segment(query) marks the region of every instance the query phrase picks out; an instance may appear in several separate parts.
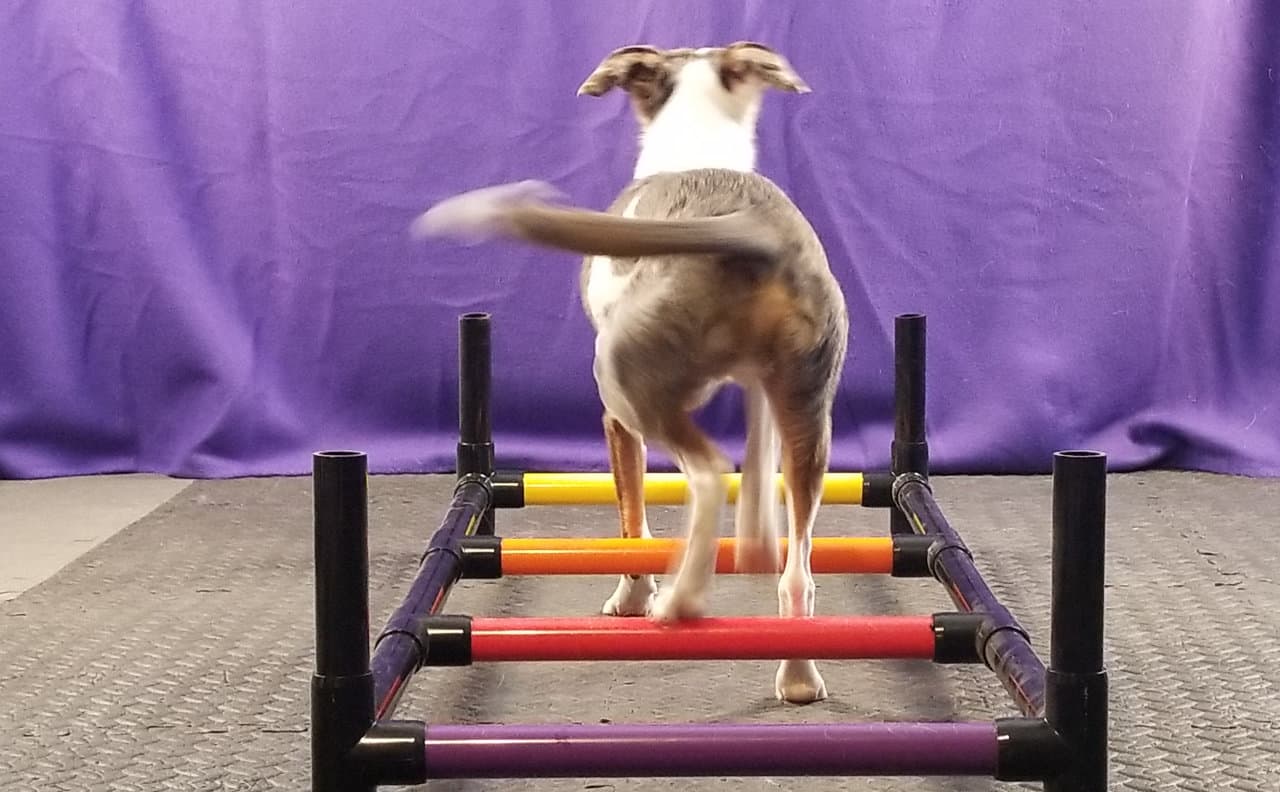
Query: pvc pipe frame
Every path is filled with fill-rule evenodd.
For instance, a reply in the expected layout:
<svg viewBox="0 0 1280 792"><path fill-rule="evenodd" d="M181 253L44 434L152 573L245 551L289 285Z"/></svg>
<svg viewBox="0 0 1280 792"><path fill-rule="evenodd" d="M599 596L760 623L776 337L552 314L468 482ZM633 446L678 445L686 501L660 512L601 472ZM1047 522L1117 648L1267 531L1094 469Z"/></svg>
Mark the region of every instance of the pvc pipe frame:
<svg viewBox="0 0 1280 792"><path fill-rule="evenodd" d="M615 484L611 473L593 473L523 472L522 477L525 506L546 505L614 505L617 501ZM644 494L646 505L682 505L687 500L687 480L680 473L649 472L644 477ZM822 503L829 505L857 505L862 503L864 478L860 472L831 472L825 476ZM741 486L741 473L731 473L724 476L728 491L728 503L735 503ZM786 498L782 475L777 475L777 486L780 497Z"/></svg>
<svg viewBox="0 0 1280 792"><path fill-rule="evenodd" d="M666 538L609 538L591 539L521 538L503 537L501 541L501 571L503 576L524 575L553 575L664 574L684 545L682 540ZM811 563L813 573L874 574L891 574L893 570L893 540L888 537L816 537L812 543ZM721 574L738 573L734 556L736 541L728 537L720 539L716 560L716 573ZM780 560L785 559L787 541L780 541Z"/></svg>
<svg viewBox="0 0 1280 792"><path fill-rule="evenodd" d="M975 723L700 724L692 725L437 725L389 720L404 685L422 659L417 617L438 611L461 570L460 537L491 532L492 486L487 376L467 387L485 404L460 406L459 485L450 514L432 538L409 597L393 615L372 658L368 654L367 547L363 454L348 452L317 455L315 468L317 579L317 667L312 684L312 790L372 792L384 784L416 784L431 778L733 776L772 775L979 775L1006 780L1044 780L1048 792L1102 792L1106 787L1106 672L1101 665L1103 516L1105 511L1105 455L1074 452L1055 456L1053 651L1046 706L1038 690L1012 691L1029 718ZM951 588L952 598L992 605L963 543L941 515L920 471L902 472L901 481L916 474L926 486L894 487L895 515L913 517L915 531L940 538L929 567ZM486 368L488 315L467 315L462 323L465 370ZM986 633L987 650L1000 643L1026 643L1013 619ZM899 318L921 342L909 368L923 368L923 316ZM1072 559L1085 564L1090 572L1078 580L1065 570ZM1069 615L1073 597L1089 606L1089 614ZM923 632L908 627L909 643L924 646ZM914 435L923 435L922 419L906 436L915 451ZM803 654L822 657L822 647L809 645ZM1043 681L1037 657L1030 678ZM824 630L816 629L805 640L824 640ZM912 402L923 404L923 383ZM996 607L964 608L991 613ZM359 588L365 596L342 596Z"/></svg>

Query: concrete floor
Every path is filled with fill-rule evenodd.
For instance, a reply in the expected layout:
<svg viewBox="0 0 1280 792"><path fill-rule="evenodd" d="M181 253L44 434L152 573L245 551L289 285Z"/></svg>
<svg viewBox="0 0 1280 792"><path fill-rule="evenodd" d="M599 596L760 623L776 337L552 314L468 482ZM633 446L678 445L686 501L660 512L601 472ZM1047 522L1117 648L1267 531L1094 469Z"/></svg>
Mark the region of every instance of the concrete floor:
<svg viewBox="0 0 1280 792"><path fill-rule="evenodd" d="M123 475L75 477L24 481L0 481L0 583L0 602L9 601L48 578L62 568L185 489L191 482L158 475Z"/></svg>
<svg viewBox="0 0 1280 792"><path fill-rule="evenodd" d="M0 609L0 789L104 791L300 789L309 775L309 684L314 665L311 483L306 477L187 482L134 476L0 484L0 549L6 589L27 591ZM1280 481L1184 473L1115 474L1108 483L1107 661L1111 683L1110 748L1114 789L1280 790L1280 577L1280 547L1272 531L1280 506ZM773 663L762 661L717 662L483 663L470 667L424 669L401 706L403 716L438 724L517 723L790 723L981 720L1012 714L1007 698L984 666L823 661L830 699L809 707L780 706L772 697ZM1038 652L1047 657L1051 485L1047 477L937 477L937 496L997 594L1029 631ZM375 630L400 602L453 488L452 476L370 477L370 608ZM1012 787L985 779L715 777L708 779L515 779L474 782L437 779L419 788L432 792L728 789L775 792L1004 790ZM490 616L580 616L592 614L616 581L598 576L511 577L463 582L449 600L449 612ZM945 611L951 606L942 588L920 580L824 575L817 580L820 614L910 615ZM504 536L609 536L616 532L616 512L603 507L525 509L498 516ZM715 583L715 615L765 615L776 605L772 578L728 575ZM822 535L880 535L886 515L849 506L821 511ZM680 507L653 507L650 523L657 535L676 535L684 522Z"/></svg>

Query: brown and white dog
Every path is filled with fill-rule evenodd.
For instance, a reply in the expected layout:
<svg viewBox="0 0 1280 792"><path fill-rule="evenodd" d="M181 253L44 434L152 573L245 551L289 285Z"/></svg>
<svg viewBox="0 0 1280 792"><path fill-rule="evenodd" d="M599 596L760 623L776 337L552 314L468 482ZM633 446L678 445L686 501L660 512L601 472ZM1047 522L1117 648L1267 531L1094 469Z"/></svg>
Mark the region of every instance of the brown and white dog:
<svg viewBox="0 0 1280 792"><path fill-rule="evenodd" d="M755 172L755 127L764 92L770 87L804 94L809 89L782 56L761 44L741 42L720 48L662 50L632 45L609 54L578 91L597 97L616 87L628 93L642 129L634 178L605 213L555 205L552 188L536 181L467 192L436 205L414 223L417 234L480 238L503 235L586 255L581 277L583 304L596 332L594 372L604 409L604 426L624 537L649 536L643 492L647 440L664 446L689 482L688 537L669 586L658 592L651 576L623 576L602 611L618 616L648 614L661 622L701 616L714 570L720 511L727 497L723 476L733 465L691 417L728 380L743 387L747 433L736 522L738 567L775 573L779 567L776 477L780 460L786 496L790 549L777 587L782 617L813 616L815 588L810 569L811 536L829 457L832 406L847 347L848 320L843 296L813 228L777 186ZM810 702L827 695L813 661L783 661L776 676L776 694L789 702Z"/></svg>

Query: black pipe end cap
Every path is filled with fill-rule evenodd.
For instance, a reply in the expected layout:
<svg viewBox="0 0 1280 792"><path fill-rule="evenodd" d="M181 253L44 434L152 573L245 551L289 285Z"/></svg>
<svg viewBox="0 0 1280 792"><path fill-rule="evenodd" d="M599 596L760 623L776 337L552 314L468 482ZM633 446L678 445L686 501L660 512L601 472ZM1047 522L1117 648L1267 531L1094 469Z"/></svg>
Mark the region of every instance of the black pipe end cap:
<svg viewBox="0 0 1280 792"><path fill-rule="evenodd" d="M936 541L936 537L912 534L896 534L892 535L893 550L891 576L895 577L910 578L932 577L932 573L929 564L930 550Z"/></svg>
<svg viewBox="0 0 1280 792"><path fill-rule="evenodd" d="M995 779L1003 781L1042 781L1058 776L1067 763L1069 750L1062 738L1048 722L1040 718L1016 718L996 718L997 746L997 761Z"/></svg>
<svg viewBox="0 0 1280 792"><path fill-rule="evenodd" d="M386 785L417 785L428 781L425 745L425 724L418 721L386 721L373 724L348 756L363 784L375 787Z"/></svg>
<svg viewBox="0 0 1280 792"><path fill-rule="evenodd" d="M865 508L889 508L893 507L892 489L894 477L892 473L886 472L872 472L863 474L862 491L860 505Z"/></svg>
<svg viewBox="0 0 1280 792"><path fill-rule="evenodd" d="M416 621L415 634L424 652L422 667L468 666L472 664L472 617L464 615L432 615L422 617Z"/></svg>
<svg viewBox="0 0 1280 792"><path fill-rule="evenodd" d="M475 535L459 539L458 550L460 558L460 578L465 579L498 579L502 577L502 538L494 535Z"/></svg>
<svg viewBox="0 0 1280 792"><path fill-rule="evenodd" d="M932 616L935 642L933 662L941 664L975 664L983 662L978 650L978 638L985 616L972 613L937 613Z"/></svg>
<svg viewBox="0 0 1280 792"><path fill-rule="evenodd" d="M524 475L522 471L504 470L494 471L491 480L494 508L523 508L525 504L524 484L523 479Z"/></svg>

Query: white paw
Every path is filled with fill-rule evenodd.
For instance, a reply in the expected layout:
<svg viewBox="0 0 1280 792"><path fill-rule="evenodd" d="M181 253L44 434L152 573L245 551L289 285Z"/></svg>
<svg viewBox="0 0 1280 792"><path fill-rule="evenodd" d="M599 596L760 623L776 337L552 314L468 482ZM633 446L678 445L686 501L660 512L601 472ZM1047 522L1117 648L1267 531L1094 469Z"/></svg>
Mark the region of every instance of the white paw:
<svg viewBox="0 0 1280 792"><path fill-rule="evenodd" d="M775 691L777 698L783 701L796 704L806 704L825 699L827 695L825 684L817 669L816 664L810 660L784 660L780 665L775 678Z"/></svg>
<svg viewBox="0 0 1280 792"><path fill-rule="evenodd" d="M673 585L660 591L654 599L649 614L652 620L664 623L672 623L684 620L696 619L704 616L706 603L704 594L690 591Z"/></svg>
<svg viewBox="0 0 1280 792"><path fill-rule="evenodd" d="M602 606L602 614L614 616L642 616L648 613L657 590L653 576L649 575L634 577L622 575L615 591Z"/></svg>
<svg viewBox="0 0 1280 792"><path fill-rule="evenodd" d="M739 572L756 573L777 573L782 567L779 543L776 536L767 534L754 536L739 537L735 543L735 567Z"/></svg>
<svg viewBox="0 0 1280 792"><path fill-rule="evenodd" d="M446 236L476 243L507 232L507 215L510 209L521 204L552 201L561 195L550 185L540 181L528 180L469 191L443 200L415 219L411 226L411 233L416 237Z"/></svg>

